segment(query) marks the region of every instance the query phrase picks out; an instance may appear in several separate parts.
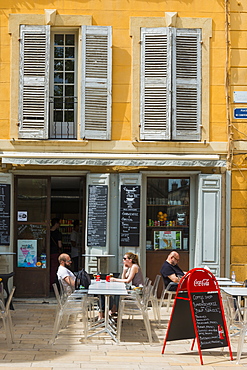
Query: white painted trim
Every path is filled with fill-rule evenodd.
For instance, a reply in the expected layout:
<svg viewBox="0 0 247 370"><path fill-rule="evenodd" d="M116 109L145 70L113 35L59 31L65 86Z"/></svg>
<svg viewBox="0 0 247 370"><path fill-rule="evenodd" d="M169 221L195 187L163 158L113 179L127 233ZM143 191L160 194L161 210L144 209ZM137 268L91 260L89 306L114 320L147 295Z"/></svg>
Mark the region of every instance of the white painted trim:
<svg viewBox="0 0 247 370"><path fill-rule="evenodd" d="M99 153L57 153L48 153L26 152L4 152L0 155L2 158L2 163L13 163L8 161L9 160L17 158L53 158L60 158L77 159L75 158L82 159L88 158L95 159L134 159L157 160L165 160L163 159L172 160L200 160L215 161L220 160L220 155L206 155L186 154L182 155L176 154L132 154L134 153L128 154L123 153L115 154L107 153L109 154Z"/></svg>

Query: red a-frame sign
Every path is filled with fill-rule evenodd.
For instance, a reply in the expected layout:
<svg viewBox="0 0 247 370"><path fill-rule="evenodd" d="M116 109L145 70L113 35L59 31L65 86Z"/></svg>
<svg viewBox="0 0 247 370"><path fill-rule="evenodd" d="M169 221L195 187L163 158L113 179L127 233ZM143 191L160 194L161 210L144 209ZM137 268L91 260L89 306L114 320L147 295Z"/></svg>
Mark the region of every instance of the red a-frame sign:
<svg viewBox="0 0 247 370"><path fill-rule="evenodd" d="M180 281L177 291L162 350L162 355L164 353L166 342L181 339L196 339L197 341L201 364L203 364L201 349L224 347L228 346L231 361L233 360L229 337L223 307L220 291L217 281L213 274L208 270L201 268L194 268L186 273Z"/></svg>

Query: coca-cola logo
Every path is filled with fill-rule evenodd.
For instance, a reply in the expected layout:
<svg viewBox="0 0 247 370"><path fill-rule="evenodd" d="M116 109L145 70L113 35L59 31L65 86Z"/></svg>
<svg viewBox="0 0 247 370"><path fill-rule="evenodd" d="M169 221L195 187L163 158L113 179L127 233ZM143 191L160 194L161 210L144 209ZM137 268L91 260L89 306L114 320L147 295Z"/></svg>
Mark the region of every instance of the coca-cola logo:
<svg viewBox="0 0 247 370"><path fill-rule="evenodd" d="M194 286L209 286L209 279L205 279L199 280L195 279L194 282Z"/></svg>

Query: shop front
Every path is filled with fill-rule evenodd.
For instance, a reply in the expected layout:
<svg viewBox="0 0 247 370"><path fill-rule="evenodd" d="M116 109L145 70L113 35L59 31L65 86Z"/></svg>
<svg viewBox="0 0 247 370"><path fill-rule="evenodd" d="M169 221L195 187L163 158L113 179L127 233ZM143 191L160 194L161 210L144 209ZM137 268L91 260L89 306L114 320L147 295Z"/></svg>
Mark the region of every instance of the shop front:
<svg viewBox="0 0 247 370"><path fill-rule="evenodd" d="M132 160L131 171L116 172L113 167L98 166L95 173L91 171L93 167L84 166L82 171L43 170L43 175L38 171L18 170L8 174L12 188L10 245L15 254L13 259L14 281L17 297L50 296L50 230L52 217L59 218L64 252L71 253L70 237L74 220L79 220L81 240L79 262L79 267L85 267L89 273L97 272L97 260L94 255L108 255L112 258L103 258L102 272L122 272L122 256L128 251L138 253L143 271L153 282L170 251L176 249L180 255L180 267L185 271L197 266L208 266L215 275L229 274L229 228L227 215L229 211L229 200L226 196L230 188L229 173L219 166L212 167L212 161L205 167L193 166L149 166L148 170Z"/></svg>

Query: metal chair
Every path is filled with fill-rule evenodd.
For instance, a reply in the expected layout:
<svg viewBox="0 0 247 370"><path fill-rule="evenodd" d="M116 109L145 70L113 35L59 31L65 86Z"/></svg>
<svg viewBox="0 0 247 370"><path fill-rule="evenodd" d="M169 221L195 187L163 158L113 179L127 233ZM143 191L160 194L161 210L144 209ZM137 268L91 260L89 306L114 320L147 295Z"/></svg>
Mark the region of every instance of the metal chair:
<svg viewBox="0 0 247 370"><path fill-rule="evenodd" d="M13 295L15 290L15 287L13 287L9 295L5 306L3 300L0 300L0 319L4 320L3 321L3 325L6 335L7 345L10 346L11 346L12 343L14 343L14 338L12 321L10 311L10 304L12 300Z"/></svg>

